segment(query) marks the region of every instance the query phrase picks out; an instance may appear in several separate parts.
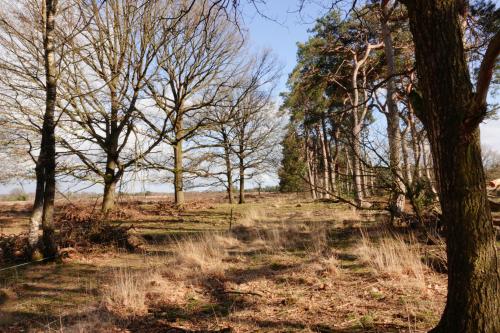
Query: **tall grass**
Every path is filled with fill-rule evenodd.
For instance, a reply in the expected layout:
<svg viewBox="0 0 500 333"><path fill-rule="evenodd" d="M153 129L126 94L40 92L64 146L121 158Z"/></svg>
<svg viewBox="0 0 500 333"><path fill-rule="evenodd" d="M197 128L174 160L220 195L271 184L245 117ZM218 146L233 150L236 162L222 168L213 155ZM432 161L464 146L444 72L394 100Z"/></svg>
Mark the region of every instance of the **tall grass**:
<svg viewBox="0 0 500 333"><path fill-rule="evenodd" d="M179 272L188 270L192 272L200 273L203 275L214 275L223 276L225 267L223 260L228 254L227 250L238 245L239 241L235 238L228 235L213 233L206 233L199 235L190 237L177 242L174 250L175 261L180 269Z"/></svg>
<svg viewBox="0 0 500 333"><path fill-rule="evenodd" d="M385 233L376 241L372 240L365 231L361 231L361 244L358 248L358 253L362 261L379 273L389 275L395 277L410 277L416 279L417 281L424 282L424 265L421 260L420 248L412 235L406 242L402 237Z"/></svg>
<svg viewBox="0 0 500 333"><path fill-rule="evenodd" d="M140 275L133 272L128 269L118 269L113 272L113 276L111 282L103 293L103 302L105 307L110 311L124 317L133 317L143 315L147 313L146 295L147 289L146 285L147 281L144 277L144 272Z"/></svg>

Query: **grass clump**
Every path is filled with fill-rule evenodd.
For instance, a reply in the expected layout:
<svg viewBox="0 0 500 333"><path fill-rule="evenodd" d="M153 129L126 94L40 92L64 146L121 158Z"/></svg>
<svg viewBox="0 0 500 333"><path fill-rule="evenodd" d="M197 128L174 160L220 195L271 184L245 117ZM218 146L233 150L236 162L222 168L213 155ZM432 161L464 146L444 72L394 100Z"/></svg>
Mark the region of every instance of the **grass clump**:
<svg viewBox="0 0 500 333"><path fill-rule="evenodd" d="M385 232L377 242L373 241L363 230L361 233L361 244L358 248L358 253L361 260L376 271L376 272L394 277L409 277L414 278L418 281L424 282L424 265L420 259L421 254L418 246L413 236L407 242L401 236L395 236Z"/></svg>

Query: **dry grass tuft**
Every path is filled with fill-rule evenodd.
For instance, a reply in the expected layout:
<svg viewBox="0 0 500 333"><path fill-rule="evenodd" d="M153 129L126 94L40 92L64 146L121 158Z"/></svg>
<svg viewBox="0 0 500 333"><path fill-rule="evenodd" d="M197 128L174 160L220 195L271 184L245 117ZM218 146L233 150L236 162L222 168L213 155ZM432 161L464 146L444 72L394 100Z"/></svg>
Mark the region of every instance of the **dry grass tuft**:
<svg viewBox="0 0 500 333"><path fill-rule="evenodd" d="M220 276L224 276L225 264L223 260L228 254L227 249L235 247L239 245L239 241L235 238L228 235L209 233L190 237L181 241L177 242L174 250L175 262L179 267L178 273L185 274L186 270L191 274L206 276L207 275Z"/></svg>
<svg viewBox="0 0 500 333"><path fill-rule="evenodd" d="M146 303L147 283L148 279L144 279L144 271L139 275L127 269L117 269L114 273L110 285L103 291L103 306L109 311L123 318L139 316L146 314L148 308Z"/></svg>
<svg viewBox="0 0 500 333"><path fill-rule="evenodd" d="M398 236L391 235L386 233L375 243L365 232L361 231L361 244L357 249L361 260L366 264L373 268L376 272L395 277L410 277L420 282L424 285L424 265L421 260L421 254L417 242L413 236L410 237L408 242Z"/></svg>
<svg viewBox="0 0 500 333"><path fill-rule="evenodd" d="M238 225L245 226L243 227L248 227L255 226L256 223L262 222L267 218L266 214L264 210L257 207L251 207L243 212L242 216L238 221Z"/></svg>

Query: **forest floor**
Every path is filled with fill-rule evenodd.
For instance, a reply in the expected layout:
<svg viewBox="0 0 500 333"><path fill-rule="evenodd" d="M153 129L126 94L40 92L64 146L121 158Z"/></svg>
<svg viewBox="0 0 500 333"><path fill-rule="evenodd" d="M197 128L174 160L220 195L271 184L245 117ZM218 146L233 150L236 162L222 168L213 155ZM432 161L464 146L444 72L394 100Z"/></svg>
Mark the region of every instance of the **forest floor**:
<svg viewBox="0 0 500 333"><path fill-rule="evenodd" d="M74 252L68 257L53 263L33 264L0 271L0 332L424 332L435 325L443 308L446 294L446 269L436 264L444 255L444 247L441 239L404 226L388 228L387 215L378 211L355 211L343 204L313 201L290 196L250 194L246 204L232 206L223 202L223 195L203 195L190 198L183 211L173 209L168 198L132 198L121 202L118 216L108 223L132 226L148 242L140 253L132 253L113 247L98 247ZM0 227L2 233L13 233L26 230L29 208L28 203L0 204ZM91 208L94 203L89 201L82 203Z"/></svg>

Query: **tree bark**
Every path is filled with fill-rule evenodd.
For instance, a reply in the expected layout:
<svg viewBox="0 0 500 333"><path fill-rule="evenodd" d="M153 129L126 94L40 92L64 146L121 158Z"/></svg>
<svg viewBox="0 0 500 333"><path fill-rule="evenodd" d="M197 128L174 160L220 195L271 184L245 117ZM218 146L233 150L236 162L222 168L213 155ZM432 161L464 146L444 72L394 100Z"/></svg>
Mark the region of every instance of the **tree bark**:
<svg viewBox="0 0 500 333"><path fill-rule="evenodd" d="M115 204L115 199L117 180L113 179L110 180L105 182L103 199L102 206L102 211L104 214L108 214L114 208Z"/></svg>
<svg viewBox="0 0 500 333"><path fill-rule="evenodd" d="M226 171L227 184L227 188L228 200L230 204L234 204L233 189L233 185L232 168L230 150L230 145L228 136L225 134L223 134L224 146L224 155Z"/></svg>
<svg viewBox="0 0 500 333"><path fill-rule="evenodd" d="M320 142L322 158L323 166L323 180L322 197L325 198L329 198L330 196L329 192L330 190L329 185L330 181L329 172L329 158L327 150L326 145L324 134L319 125L316 128L318 137Z"/></svg>
<svg viewBox="0 0 500 333"><path fill-rule="evenodd" d="M239 204L241 204L245 203L245 193L244 195L245 187L245 173L244 160L241 158L240 157L239 164Z"/></svg>
<svg viewBox="0 0 500 333"><path fill-rule="evenodd" d="M388 25L389 15L388 1L382 1L381 29L382 33L386 61L387 63L387 72L388 76L387 83L387 96L386 98L388 111L386 115L387 121L387 129L389 148L389 162L393 180L390 207L391 205L391 213L396 216L401 214L404 208L405 196L405 187L402 180L400 149L402 143L399 125L399 114L397 106L395 102L395 90L394 76L396 73L394 58L394 51L391 33Z"/></svg>
<svg viewBox="0 0 500 333"><path fill-rule="evenodd" d="M407 185L411 186L413 179L411 167L409 163L409 159L408 144L406 138L409 127L407 126L405 129L400 132L401 134L401 148L403 167L403 172L404 180Z"/></svg>
<svg viewBox="0 0 500 333"><path fill-rule="evenodd" d="M54 44L55 24L55 17L57 4L57 0L45 0L45 14L46 18L45 25L44 50L44 56L46 79L46 107L42 129L43 158L45 183L44 188L43 211L42 217L43 243L43 253L45 257L54 257L57 253L57 245L55 239L55 233L53 217L54 213L54 205L56 185L55 176L56 161L55 138L55 110L57 95L57 79Z"/></svg>
<svg viewBox="0 0 500 333"><path fill-rule="evenodd" d="M431 332L473 333L477 332L488 333L500 332L500 276L495 241L495 233L487 198L485 177L481 159L479 123L483 119L486 108L485 99L478 102L472 88L464 50L460 16L466 2L446 0L419 0L415 1L404 1L408 9L411 29L416 51L417 70L421 94L417 100L418 114L427 131L431 148L446 232L448 267L448 292L446 306L439 323Z"/></svg>
<svg viewBox="0 0 500 333"><path fill-rule="evenodd" d="M175 144L174 149L174 186L175 204L181 207L184 203L183 179L183 156L182 139Z"/></svg>
<svg viewBox="0 0 500 333"><path fill-rule="evenodd" d="M176 133L176 141L174 147L174 190L175 204L178 206L182 206L186 200L184 198L183 183L183 124L182 119L178 119L176 123L175 129Z"/></svg>
<svg viewBox="0 0 500 333"><path fill-rule="evenodd" d="M363 204L364 199L363 194L363 189L361 169L361 163L360 159L361 151L360 135L361 129L360 125L353 126L352 135L353 139L352 146L353 151L352 158L352 171L353 181L354 197L357 204L360 208Z"/></svg>
<svg viewBox="0 0 500 333"><path fill-rule="evenodd" d="M312 199L316 201L317 197L315 182L315 178L313 170L310 154L309 144L308 141L309 134L306 130L304 143L305 147L305 156L307 167L307 171L308 181L310 189Z"/></svg>
<svg viewBox="0 0 500 333"><path fill-rule="evenodd" d="M118 136L111 136L110 142L108 146L108 150L105 176L104 177L104 187L103 200L101 208L101 212L107 215L110 211L114 209L115 205L115 196L116 186L121 176L121 172L119 170L117 173L118 163Z"/></svg>

